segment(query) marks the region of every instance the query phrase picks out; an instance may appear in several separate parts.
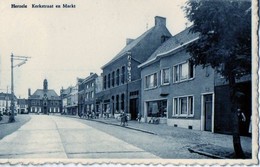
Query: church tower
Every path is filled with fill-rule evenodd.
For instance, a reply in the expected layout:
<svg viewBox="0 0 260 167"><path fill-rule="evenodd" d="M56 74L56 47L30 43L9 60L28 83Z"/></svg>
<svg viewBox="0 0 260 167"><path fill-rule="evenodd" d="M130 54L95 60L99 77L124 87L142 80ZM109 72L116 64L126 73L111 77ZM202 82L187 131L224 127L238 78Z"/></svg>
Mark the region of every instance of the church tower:
<svg viewBox="0 0 260 167"><path fill-rule="evenodd" d="M43 88L46 92L48 89L48 84L47 79L45 79L43 84Z"/></svg>

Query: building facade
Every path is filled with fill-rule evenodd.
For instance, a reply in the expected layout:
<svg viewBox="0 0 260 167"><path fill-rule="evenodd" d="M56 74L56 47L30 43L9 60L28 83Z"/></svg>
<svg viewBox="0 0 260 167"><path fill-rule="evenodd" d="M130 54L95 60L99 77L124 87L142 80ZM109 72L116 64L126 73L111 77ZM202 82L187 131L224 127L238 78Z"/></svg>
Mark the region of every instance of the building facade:
<svg viewBox="0 0 260 167"><path fill-rule="evenodd" d="M43 89L37 89L31 96L31 91L29 88L28 93L28 109L30 113L45 114L52 114L61 113L61 99L53 89L48 89L48 83L46 78L43 83Z"/></svg>
<svg viewBox="0 0 260 167"><path fill-rule="evenodd" d="M215 123L214 128L215 126L215 132L228 134L232 134L232 130L233 124L231 120L233 115L231 112L230 90L229 86L226 80L219 74L218 73L215 77ZM249 131L249 125L251 120L252 112L252 84L251 75L247 75L237 80L236 81L236 85L237 89L240 93L240 96L238 98L239 107L243 113L245 117L245 120L239 122L240 126L240 134L246 136L250 136L251 134Z"/></svg>
<svg viewBox="0 0 260 167"><path fill-rule="evenodd" d="M24 99L19 98L18 100L17 98L17 112L20 114L28 114L29 113L28 108L28 99L22 98Z"/></svg>
<svg viewBox="0 0 260 167"><path fill-rule="evenodd" d="M140 113L141 99L141 70L137 67L149 58L149 56L164 42L168 39L171 35L166 26L166 18L155 16L155 26L150 29L137 38L135 39L127 39L125 47L110 61L102 67L103 85L103 90L97 94L97 97L102 100L99 101L99 106L101 106L101 114L106 112L113 116L121 111L125 111L129 115L131 119L135 120L139 111Z"/></svg>
<svg viewBox="0 0 260 167"><path fill-rule="evenodd" d="M143 122L149 122L151 119L158 118L160 123L166 123L170 126L228 134L232 133L232 119L230 96L230 89L224 77L223 77L214 69L207 65L203 68L200 66L194 66L190 59L191 57L186 50L187 46L198 39L200 35L196 34L190 33L188 28L168 40L152 54L150 58L145 62L138 66L141 70L142 84L142 100L143 102L141 108ZM251 76L249 75L237 80L237 88L241 95L238 99L239 101L239 107L245 115L246 121L240 121L240 131L241 135L250 135L248 132L252 112L251 99Z"/></svg>
<svg viewBox="0 0 260 167"><path fill-rule="evenodd" d="M155 51L147 61L138 67L143 70L141 71L142 79L142 106L143 116L142 121L147 122L154 117L159 118L161 123L166 123L171 126L178 127L200 130L214 131L214 70L209 67L202 68L201 66L194 66L190 59L190 55L186 52L186 48L189 44L198 39L198 35L189 33L189 28L171 38Z"/></svg>
<svg viewBox="0 0 260 167"><path fill-rule="evenodd" d="M3 115L9 115L11 111L10 105L11 107L11 101L12 95L9 93L5 93L1 92L0 95L0 114ZM17 99L15 95L14 99L14 103L15 107L14 108L16 112L17 110Z"/></svg>
<svg viewBox="0 0 260 167"><path fill-rule="evenodd" d="M78 103L78 96L79 83L83 80L78 78L77 77L77 81L75 86L70 86L66 89L64 89L62 88L60 92L61 92L62 109L62 113L64 114L73 115L78 115L79 108Z"/></svg>
<svg viewBox="0 0 260 167"><path fill-rule="evenodd" d="M79 82L78 89L78 99L79 113L84 114L89 113L96 112L96 96L95 98L96 90L96 78L99 76L95 73L90 73L90 75L83 80Z"/></svg>

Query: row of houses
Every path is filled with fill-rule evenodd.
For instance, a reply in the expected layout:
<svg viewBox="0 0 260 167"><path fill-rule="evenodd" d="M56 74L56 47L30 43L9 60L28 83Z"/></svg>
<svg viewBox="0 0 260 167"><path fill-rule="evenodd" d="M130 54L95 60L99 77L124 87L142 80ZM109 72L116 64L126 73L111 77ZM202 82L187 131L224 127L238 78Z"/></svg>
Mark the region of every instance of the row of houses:
<svg viewBox="0 0 260 167"><path fill-rule="evenodd" d="M9 115L11 112L11 104L12 94L7 92L6 93L2 92L0 94L0 115ZM19 113L20 114L28 113L28 99L22 98L17 98L15 95L14 97L14 102L15 114Z"/></svg>
<svg viewBox="0 0 260 167"><path fill-rule="evenodd" d="M225 133L231 133L231 119L229 95L229 90L227 84L222 76L209 66L203 67L194 65L190 60L190 55L186 51L187 46L199 39L199 34L191 33L189 27L176 35L172 36L166 26L166 18L156 16L154 26L135 39L127 39L125 47L108 62L101 67L102 71L101 75L92 73L85 78L77 78L75 86L71 86L60 91L60 108L58 112L64 114L78 115L85 113L94 112L101 118L104 113L108 113L111 117L115 117L122 111L126 112L131 120L136 120L138 114L142 115L141 121L147 123L156 118L160 123L164 123L170 126L206 131ZM240 89L245 94L241 98L240 108L244 113L247 118L242 127L242 134L246 135L251 115L251 76L247 76L238 81Z"/></svg>

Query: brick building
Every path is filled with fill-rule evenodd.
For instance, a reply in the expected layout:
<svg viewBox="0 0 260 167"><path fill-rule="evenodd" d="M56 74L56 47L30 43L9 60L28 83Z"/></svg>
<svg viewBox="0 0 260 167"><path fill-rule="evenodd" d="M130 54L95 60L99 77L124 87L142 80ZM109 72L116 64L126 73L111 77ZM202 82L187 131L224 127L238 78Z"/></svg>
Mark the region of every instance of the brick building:
<svg viewBox="0 0 260 167"><path fill-rule="evenodd" d="M137 66L141 64L148 59L149 56L164 42L168 39L171 35L166 26L166 18L155 16L155 26L150 29L137 38L135 39L127 39L125 47L110 61L102 67L103 73L102 72L103 80L103 90L97 95L101 100L99 104L101 107L101 113L108 112L113 116L118 113L122 110L129 114L132 119L136 119L137 115L140 110L141 101L141 70Z"/></svg>
<svg viewBox="0 0 260 167"><path fill-rule="evenodd" d="M29 88L28 93L28 109L30 113L38 113L47 114L52 113L52 114L61 112L61 99L53 89L48 89L48 83L46 78L43 83L43 89L37 89L31 96L31 91Z"/></svg>

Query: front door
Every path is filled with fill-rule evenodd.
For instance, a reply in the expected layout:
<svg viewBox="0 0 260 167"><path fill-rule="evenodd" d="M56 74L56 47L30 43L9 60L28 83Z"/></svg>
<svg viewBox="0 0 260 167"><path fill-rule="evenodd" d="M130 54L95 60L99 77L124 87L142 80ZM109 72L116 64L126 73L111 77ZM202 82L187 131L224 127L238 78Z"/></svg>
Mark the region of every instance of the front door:
<svg viewBox="0 0 260 167"><path fill-rule="evenodd" d="M130 99L130 106L131 120L136 120L138 112L138 99L136 98L134 99Z"/></svg>
<svg viewBox="0 0 260 167"><path fill-rule="evenodd" d="M46 106L42 109L44 110L44 114L47 114L47 107Z"/></svg>
<svg viewBox="0 0 260 167"><path fill-rule="evenodd" d="M210 94L208 95L204 95L204 105L205 121L205 131L212 131L212 95Z"/></svg>

